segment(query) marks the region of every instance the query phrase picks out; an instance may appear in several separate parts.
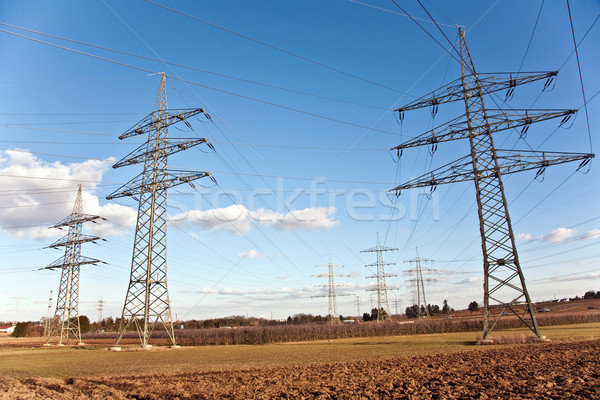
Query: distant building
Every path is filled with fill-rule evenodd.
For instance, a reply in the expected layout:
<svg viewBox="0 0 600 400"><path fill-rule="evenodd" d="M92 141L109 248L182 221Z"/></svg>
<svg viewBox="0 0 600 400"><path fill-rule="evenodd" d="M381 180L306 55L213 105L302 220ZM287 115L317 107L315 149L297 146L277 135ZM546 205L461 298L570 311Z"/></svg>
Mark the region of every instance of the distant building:
<svg viewBox="0 0 600 400"><path fill-rule="evenodd" d="M0 326L0 333L7 333L12 334L15 328L15 326L7 325L3 326Z"/></svg>

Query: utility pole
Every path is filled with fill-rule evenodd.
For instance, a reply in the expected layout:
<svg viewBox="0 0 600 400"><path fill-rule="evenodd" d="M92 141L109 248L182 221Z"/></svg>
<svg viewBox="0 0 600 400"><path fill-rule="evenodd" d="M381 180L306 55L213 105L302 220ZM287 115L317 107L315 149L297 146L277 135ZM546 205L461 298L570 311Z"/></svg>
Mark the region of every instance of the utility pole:
<svg viewBox="0 0 600 400"><path fill-rule="evenodd" d="M328 284L326 285L328 288L328 316L329 322L333 324L340 323L339 313L337 307L337 301L336 286L342 286L335 284L334 277L343 277L346 275L334 274L334 268L343 267L343 265L337 265L332 263L331 254L329 256L329 263L324 265L317 265L317 267L327 267L328 269L327 278L328 276ZM322 275L313 275L318 277L322 277ZM312 296L315 297L325 297L323 296Z"/></svg>
<svg viewBox="0 0 600 400"><path fill-rule="evenodd" d="M404 271L405 273L416 276L413 278L406 281L413 287L414 293L414 297L416 301L415 305L417 306L417 318L421 319L429 316L428 304L426 299L424 287L424 282L430 283L434 283L435 279L423 279L423 273L429 274L435 272L435 270L422 268L421 263L428 263L433 261L430 259L419 258L418 249L416 249L416 258L404 262L414 263L415 267Z"/></svg>
<svg viewBox="0 0 600 400"><path fill-rule="evenodd" d="M392 189L398 196L403 189L430 187L433 192L437 185L474 180L475 185L482 244L484 279L484 316L483 339L487 338L505 312L515 314L539 339L544 339L538 326L519 260L502 179L502 175L537 169L537 177L543 174L547 166L576 161L580 162L579 169L588 164L594 156L593 154L506 150L495 149L492 133L519 128L521 137L525 135L531 124L555 118L562 118L560 125L564 124L577 110L514 110L508 111L487 109L484 103L485 96L503 90L507 90L506 99L511 98L517 86L540 80L546 80L544 90L550 86L558 72L530 73L481 74L476 71L467 46L463 29L459 27L461 66L461 78L405 106L396 109L402 122L405 111L431 106L433 115L440 104L456 101L464 102L466 114L393 148L401 155L404 149L419 146L430 146L433 153L439 142L469 138L470 154ZM525 302L524 312L519 311L516 304Z"/></svg>
<svg viewBox="0 0 600 400"><path fill-rule="evenodd" d="M53 306L52 300L53 294L53 290L50 290L50 292L47 310L47 314L46 319L44 325L44 336L48 338L50 330L51 324L51 320L52 304Z"/></svg>
<svg viewBox="0 0 600 400"><path fill-rule="evenodd" d="M81 265L92 265L104 262L81 255L81 244L89 242L95 243L103 239L97 236L85 235L81 232L84 222L94 222L99 219L106 220L99 216L82 213L82 192L81 185L79 185L74 206L71 214L60 222L50 228L61 228L68 227L68 234L47 247L57 249L61 247L66 248L63 256L48 266L40 269L61 269L61 276L55 314L48 333L46 344L49 345L50 340L56 335L60 336L58 345L68 342L70 334L77 340L78 344L82 344L78 310L80 269Z"/></svg>
<svg viewBox="0 0 600 400"><path fill-rule="evenodd" d="M362 250L361 253L368 252L372 252L376 253L376 263L372 264L367 264L366 267L376 267L376 275L368 276L367 279L376 279L376 283L375 288L369 290L376 291L377 292L377 321L387 320L391 322L391 315L387 293L389 289L386 284L386 277L394 277L398 275L394 274L386 274L384 268L387 265L395 265L395 263L387 263L383 261L383 252L390 251L395 251L399 249L385 247L380 245L379 236L377 233L376 246L366 250Z"/></svg>
<svg viewBox="0 0 600 400"><path fill-rule="evenodd" d="M143 163L144 168L142 173L108 196L109 200L128 196L138 200L139 204L132 259L131 273L117 338L112 350L119 350L118 344L126 330L133 324L139 335L142 348L150 347L149 340L154 329L160 322L170 338L172 346L176 346L167 282L167 256L166 252L167 224L167 188L187 183L194 187L192 181L205 177L213 179L210 173L167 169L167 159L170 155L207 142L208 139L168 138L168 126L182 121L191 129L191 125L185 120L201 113L210 119L203 108L171 110L167 109L166 84L166 76L163 72L152 113L118 138L123 139L147 134L147 141L112 167L116 168ZM208 143L209 148L214 149L212 145Z"/></svg>

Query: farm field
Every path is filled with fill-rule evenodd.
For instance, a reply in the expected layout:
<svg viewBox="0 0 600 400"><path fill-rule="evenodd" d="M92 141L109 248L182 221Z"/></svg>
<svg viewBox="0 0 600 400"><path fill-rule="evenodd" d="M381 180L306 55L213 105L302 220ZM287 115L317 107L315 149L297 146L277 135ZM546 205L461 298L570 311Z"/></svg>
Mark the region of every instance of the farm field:
<svg viewBox="0 0 600 400"><path fill-rule="evenodd" d="M301 342L254 346L217 346L168 349L157 347L149 351L137 351L135 347L124 347L123 352L110 352L98 344L79 348L2 348L8 339L0 340L0 397L5 398L190 398L398 398L473 397L484 391L487 397L538 398L598 398L600 394L600 323L545 327L544 332L553 342L547 343L477 346L473 344L477 335L471 332L459 333L343 339L332 341ZM498 336L520 339L525 332L520 329L498 332Z"/></svg>

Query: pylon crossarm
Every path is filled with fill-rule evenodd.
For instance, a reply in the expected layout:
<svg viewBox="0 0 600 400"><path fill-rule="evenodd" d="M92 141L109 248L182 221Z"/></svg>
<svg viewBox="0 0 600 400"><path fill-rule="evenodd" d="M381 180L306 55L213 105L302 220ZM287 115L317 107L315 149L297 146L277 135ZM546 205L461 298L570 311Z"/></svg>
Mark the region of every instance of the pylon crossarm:
<svg viewBox="0 0 600 400"><path fill-rule="evenodd" d="M68 236L63 237L45 248L57 248L63 246L67 246L71 244L80 244L90 242L96 243L95 242L100 240L104 241L106 240L98 236L80 234L77 238L71 238Z"/></svg>
<svg viewBox="0 0 600 400"><path fill-rule="evenodd" d="M437 279L427 278L422 278L420 279L409 279L405 280L405 282L413 284L414 283L418 283L422 282L429 283L437 283L438 281Z"/></svg>
<svg viewBox="0 0 600 400"><path fill-rule="evenodd" d="M522 128L522 133L524 134L529 125L535 123L556 118L562 118L561 125L567 121L577 110L513 110L509 111L497 110L488 110L488 123L481 126L469 127L466 115L463 115L424 133L389 150L400 150L415 147L429 145L434 146L433 151L438 143L455 140L464 139L469 139L470 131L477 135L489 134L487 130L489 125L489 133L497 132L515 128Z"/></svg>
<svg viewBox="0 0 600 400"><path fill-rule="evenodd" d="M365 277L365 279L371 279L379 277L397 277L397 274L387 273L382 273L384 274L374 275L373 275Z"/></svg>
<svg viewBox="0 0 600 400"><path fill-rule="evenodd" d="M498 164L502 175L536 169L541 173L547 166L579 161L583 163L594 157L594 154L580 153L546 152L506 150L497 149L497 156ZM472 169L471 154L433 170L428 173L407 182L388 191L394 191L399 195L402 190L423 187L435 187L439 185L473 180L475 175ZM479 179L495 177L498 173L492 163L489 167L481 169L476 172Z"/></svg>
<svg viewBox="0 0 600 400"><path fill-rule="evenodd" d="M159 153L159 157L165 157L170 155L190 148L208 142L207 138L196 139L179 138L175 139L168 139L166 147L162 148L154 148L149 150L146 142L143 144L121 160L112 166L114 168L119 168L124 166L133 165L144 162L149 155L151 159L155 153ZM209 146L213 146L210 143Z"/></svg>
<svg viewBox="0 0 600 400"><path fill-rule="evenodd" d="M374 247L366 250L362 250L360 251L361 253L370 252L389 251L395 251L399 250L395 248L383 247Z"/></svg>
<svg viewBox="0 0 600 400"><path fill-rule="evenodd" d="M455 101L464 100L465 95L469 98L479 96L479 90L475 87L469 88L466 93L462 84L462 79L460 78L442 87L423 96L404 106L393 110L400 113L411 110L427 107L437 107L437 105ZM481 90L486 94L513 88L516 86L540 80L547 79L546 88L549 84L549 81L555 77L559 72L555 71L550 72L544 72L530 73L526 75L518 75L513 78L513 73L477 74L476 76L481 85ZM466 75L464 79L474 78L474 75Z"/></svg>
<svg viewBox="0 0 600 400"><path fill-rule="evenodd" d="M92 215L79 213L73 213L62 220L58 223L54 225L49 227L49 229L56 228L60 228L66 226L74 225L75 224L88 222L92 222L98 219L107 220L104 218L96 215Z"/></svg>
<svg viewBox="0 0 600 400"><path fill-rule="evenodd" d="M382 261L381 263L377 263L365 264L366 267L374 267L380 265L395 265L395 263L384 262Z"/></svg>
<svg viewBox="0 0 600 400"><path fill-rule="evenodd" d="M205 112L205 109L201 108L195 109L181 109L159 110L154 111L139 122L138 124L119 136L119 139L123 139L139 135L146 134L156 129L158 124L160 124L160 128L165 128L176 123L184 121L188 118ZM185 124L191 128L189 122Z"/></svg>
<svg viewBox="0 0 600 400"><path fill-rule="evenodd" d="M68 257L63 256L55 261L49 265L40 269L40 270L49 269L60 269L65 268L82 265L90 264L105 263L105 262L95 259L83 256L79 256L79 261L73 261Z"/></svg>
<svg viewBox="0 0 600 400"><path fill-rule="evenodd" d="M165 175L166 173L167 178L156 184L161 190L187 183L193 186L192 181L205 177L211 176L210 172L190 172L178 170L166 170ZM143 180L144 174L142 173L106 197L109 200L119 198L139 195L142 191L142 188L146 189L152 185L143 185Z"/></svg>

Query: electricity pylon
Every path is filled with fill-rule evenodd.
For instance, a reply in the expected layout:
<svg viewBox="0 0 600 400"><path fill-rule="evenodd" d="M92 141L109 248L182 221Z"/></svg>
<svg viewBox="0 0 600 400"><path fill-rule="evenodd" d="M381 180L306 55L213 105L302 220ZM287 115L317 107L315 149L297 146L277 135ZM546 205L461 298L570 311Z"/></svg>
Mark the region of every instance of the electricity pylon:
<svg viewBox="0 0 600 400"><path fill-rule="evenodd" d="M104 302L101 297L99 301L97 311L98 309L98 315L97 320L100 328L102 326L103 316L103 308Z"/></svg>
<svg viewBox="0 0 600 400"><path fill-rule="evenodd" d="M391 312L388 299L388 295L387 293L389 289L386 284L386 277L394 277L398 275L386 273L385 272L384 266L389 265L395 265L395 263L387 263L383 261L383 252L388 251L395 251L399 249L380 246L379 235L377 234L376 246L366 250L362 250L361 253L368 252L372 252L376 253L376 263L372 264L367 264L366 267L376 267L376 274L365 278L370 279L376 279L376 287L370 290L377 292L377 321L387 320L391 321Z"/></svg>
<svg viewBox="0 0 600 400"><path fill-rule="evenodd" d="M515 110L508 112L486 109L483 96L507 89L507 98L511 97L516 87L523 84L546 79L544 90L550 85L558 72L523 74L477 74L467 46L463 30L459 28L461 64L461 78L403 107L396 109L402 121L404 111L432 106L434 114L439 104L457 101L464 101L466 114L394 148L400 154L404 148L429 145L434 152L439 142L469 138L471 154L392 189L398 196L401 190L429 186L434 190L437 185L472 180L475 184L482 245L484 277L484 316L483 339L487 338L505 312L509 311L517 316L538 338L542 339L524 277L519 261L501 175L536 169L539 176L551 165L580 161L580 168L589 163L594 154L503 150L495 148L492 133L519 127L523 136L531 124L545 120L562 117L562 126L576 110ZM526 302L525 310L522 314L514 307L520 302ZM491 302L500 306L493 309Z"/></svg>
<svg viewBox="0 0 600 400"><path fill-rule="evenodd" d="M71 334L81 345L81 335L78 310L80 269L81 265L103 263L102 261L81 255L81 243L94 242L105 239L95 236L82 234L82 227L84 222L94 222L98 219L106 220L100 216L85 214L82 211L81 185L79 185L75 203L71 214L60 222L49 228L59 228L68 227L68 234L52 244L47 248L54 248L65 247L65 252L63 256L48 266L41 269L61 269L61 276L55 314L48 331L46 345L55 335L59 336L59 346L68 341Z"/></svg>
<svg viewBox="0 0 600 400"><path fill-rule="evenodd" d="M423 274L435 273L435 270L427 268L423 268L421 264L424 263L429 263L433 261L432 259L419 258L418 249L416 251L416 258L410 260L406 260L405 262L414 263L414 267L403 272L415 276L415 278L406 281L414 288L417 310L417 318L421 319L424 317L429 317L428 303L427 303L424 286L424 282L430 283L434 283L436 279L424 279Z"/></svg>
<svg viewBox="0 0 600 400"><path fill-rule="evenodd" d="M142 173L108 196L107 200L130 196L139 202L132 260L131 273L117 338L114 347L115 351L125 331L133 324L137 331L143 348L149 347L149 340L155 327L161 322L168 335L173 346L176 345L167 284L167 258L166 249L167 227L167 188L187 183L193 187L192 181L205 177L211 177L210 173L167 169L167 156L207 142L207 139L168 138L168 126L182 121L190 128L192 127L186 119L205 112L204 108L171 110L167 109L166 85L166 76L163 72L152 113L118 138L122 139L147 134L147 141L120 161L114 164L114 168L143 163L144 169Z"/></svg>
<svg viewBox="0 0 600 400"><path fill-rule="evenodd" d="M53 294L53 290L50 291L50 292L48 304L47 313L46 319L44 325L44 336L48 338L49 334L51 327L51 314L53 302L52 299Z"/></svg>
<svg viewBox="0 0 600 400"><path fill-rule="evenodd" d="M335 274L334 272L334 268L343 267L343 265L332 264L331 253L329 256L329 263L322 265L317 265L317 267L327 267L328 269L327 278L328 276L328 284L326 285L328 288L328 312L329 322L333 324L340 323L340 320L337 305L337 301L336 286L343 286L335 283L334 277L343 277L347 275ZM325 297L323 296L313 296L316 297ZM314 275L317 276L323 276L321 275Z"/></svg>

